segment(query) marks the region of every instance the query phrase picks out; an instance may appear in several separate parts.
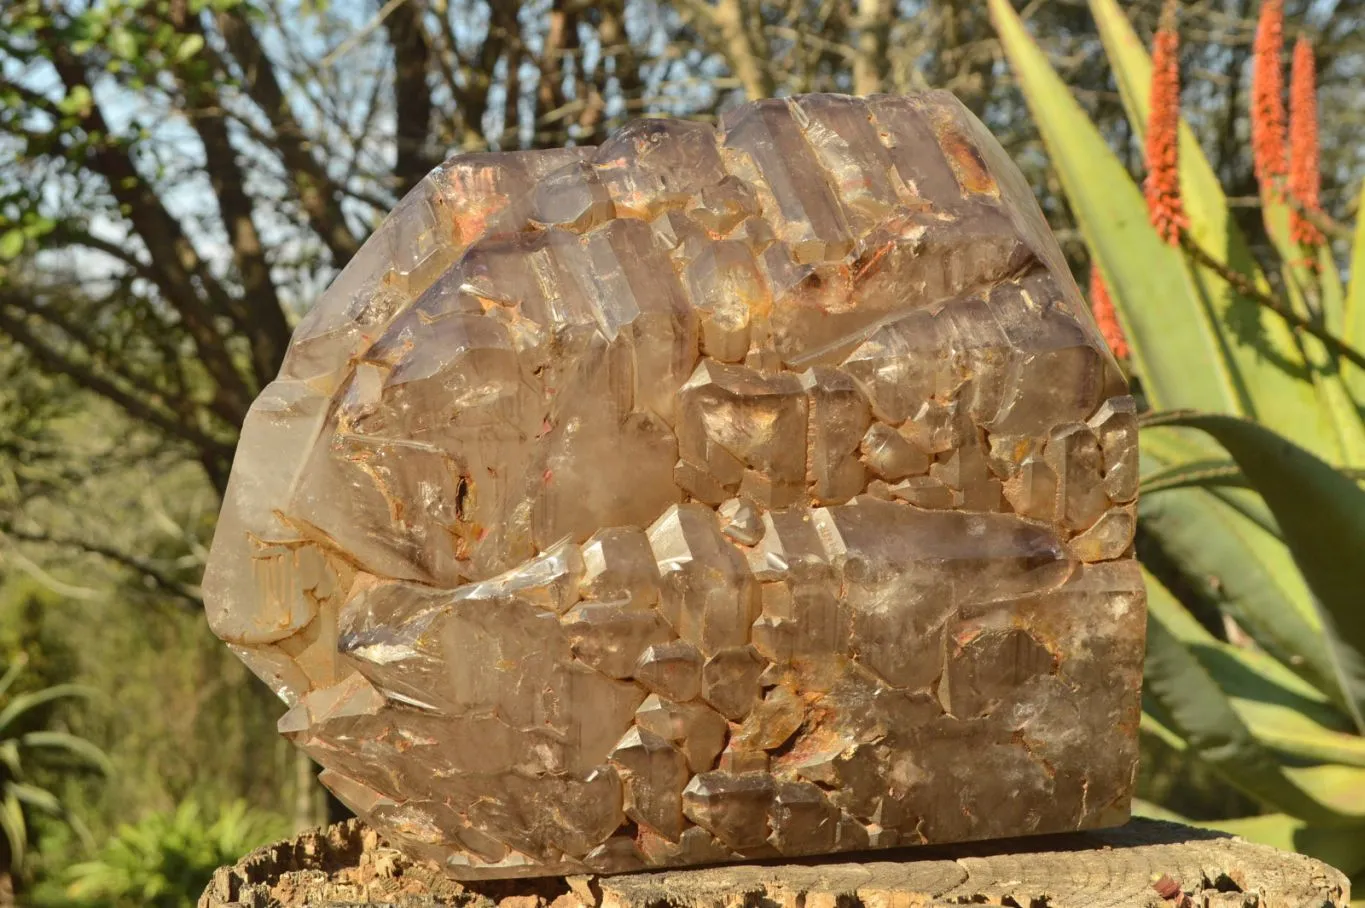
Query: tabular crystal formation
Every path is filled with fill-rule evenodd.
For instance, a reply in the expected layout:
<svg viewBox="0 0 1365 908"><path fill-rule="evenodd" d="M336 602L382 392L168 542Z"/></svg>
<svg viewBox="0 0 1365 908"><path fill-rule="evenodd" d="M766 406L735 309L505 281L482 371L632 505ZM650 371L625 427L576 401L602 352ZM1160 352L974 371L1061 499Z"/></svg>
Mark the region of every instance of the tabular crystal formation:
<svg viewBox="0 0 1365 908"><path fill-rule="evenodd" d="M1144 615L1143 583L1131 557L1138 472L1134 407L1023 178L979 122L947 93L911 97L816 95L745 105L715 128L659 118L631 123L601 147L454 157L407 196L297 329L285 366L248 415L204 585L211 626L290 707L279 727L325 767L322 782L396 844L462 878L620 870L1096 827L1126 819L1135 762Z"/></svg>

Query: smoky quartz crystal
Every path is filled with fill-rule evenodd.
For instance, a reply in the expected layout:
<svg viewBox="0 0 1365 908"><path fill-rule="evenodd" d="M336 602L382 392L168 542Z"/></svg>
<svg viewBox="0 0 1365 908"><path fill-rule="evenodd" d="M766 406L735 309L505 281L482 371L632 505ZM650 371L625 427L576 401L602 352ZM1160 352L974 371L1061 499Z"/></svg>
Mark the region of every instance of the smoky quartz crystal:
<svg viewBox="0 0 1365 908"><path fill-rule="evenodd" d="M323 766L322 783L397 846L466 879L624 870L1051 832L1116 824L1127 818L1135 767L1146 600L1133 552L1138 447L1135 408L1023 177L982 125L948 93L903 97L814 95L746 104L713 126L662 118L631 122L600 147L456 156L431 173L392 213L297 328L282 372L254 404L244 427L204 583L210 626L288 705L279 729Z"/></svg>

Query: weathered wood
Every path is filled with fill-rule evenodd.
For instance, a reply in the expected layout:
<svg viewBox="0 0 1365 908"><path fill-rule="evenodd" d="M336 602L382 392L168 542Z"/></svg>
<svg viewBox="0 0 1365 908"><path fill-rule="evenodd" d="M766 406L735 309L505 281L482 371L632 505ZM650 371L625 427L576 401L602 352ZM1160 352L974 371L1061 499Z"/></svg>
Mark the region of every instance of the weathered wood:
<svg viewBox="0 0 1365 908"><path fill-rule="evenodd" d="M967 904L1077 908L1108 906L1160 906L1200 908L1325 908L1349 903L1349 885L1344 875L1318 860L1171 823L1136 820L1118 830L950 846L898 849L863 855L864 861L850 861L848 854L800 862L769 862L611 876L554 878L459 883L445 878L435 865L415 863L387 845L371 830L354 820L257 850L235 866L218 870L200 901L200 908L267 908L369 906L504 908L851 908L910 908ZM1165 875L1181 889L1164 899L1154 883Z"/></svg>

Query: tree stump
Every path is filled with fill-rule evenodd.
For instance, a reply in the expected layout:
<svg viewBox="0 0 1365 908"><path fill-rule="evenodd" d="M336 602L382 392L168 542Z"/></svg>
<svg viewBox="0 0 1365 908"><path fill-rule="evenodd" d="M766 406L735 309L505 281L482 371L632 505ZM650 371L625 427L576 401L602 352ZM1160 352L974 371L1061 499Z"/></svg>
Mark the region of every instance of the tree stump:
<svg viewBox="0 0 1365 908"><path fill-rule="evenodd" d="M1347 906L1350 886L1344 875L1318 860L1179 824L1140 819L1114 830L944 846L895 849L859 856L841 855L798 861L776 861L608 876L575 876L459 883L444 876L436 865L414 862L386 844L374 831L353 820L257 850L236 865L218 869L199 902L200 908L339 908L352 906L518 908L907 908L969 904L1058 908L1097 908L1101 906L1169 906L1173 908L1254 908Z"/></svg>

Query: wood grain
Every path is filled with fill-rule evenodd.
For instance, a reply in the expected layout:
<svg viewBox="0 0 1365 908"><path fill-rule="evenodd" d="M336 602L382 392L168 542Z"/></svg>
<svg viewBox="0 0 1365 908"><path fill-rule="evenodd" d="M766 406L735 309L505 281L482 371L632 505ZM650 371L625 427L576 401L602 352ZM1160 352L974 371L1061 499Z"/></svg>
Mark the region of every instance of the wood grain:
<svg viewBox="0 0 1365 908"><path fill-rule="evenodd" d="M449 881L435 865L411 862L356 820L257 850L236 865L218 870L199 903L200 908L349 908L353 906L508 908L905 908L973 904L1045 908L1101 908L1105 906L1168 906L1172 908L1331 908L1349 903L1349 885L1343 874L1314 859L1176 824L1137 819L1121 829L940 847L907 848L865 854L860 862L843 855L800 862L766 862L611 876L558 877L478 883ZM1181 891L1164 900L1153 884L1164 875L1177 882Z"/></svg>

